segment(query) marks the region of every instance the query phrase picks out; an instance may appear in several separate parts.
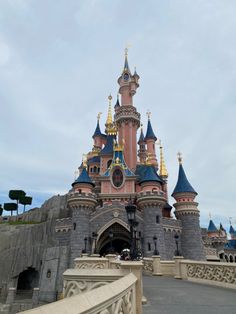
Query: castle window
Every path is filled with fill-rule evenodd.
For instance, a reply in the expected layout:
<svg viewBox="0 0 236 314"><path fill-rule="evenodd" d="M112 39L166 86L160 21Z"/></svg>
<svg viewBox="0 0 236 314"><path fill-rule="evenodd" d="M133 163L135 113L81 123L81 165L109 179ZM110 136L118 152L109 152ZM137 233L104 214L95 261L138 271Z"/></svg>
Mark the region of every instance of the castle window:
<svg viewBox="0 0 236 314"><path fill-rule="evenodd" d="M152 243L148 242L148 251L151 251L151 244Z"/></svg>
<svg viewBox="0 0 236 314"><path fill-rule="evenodd" d="M76 230L76 223L73 223L73 230Z"/></svg>
<svg viewBox="0 0 236 314"><path fill-rule="evenodd" d="M117 168L118 169L115 169L112 175L112 181L115 187L119 188L122 184L124 179L123 172L122 173L121 169Z"/></svg>
<svg viewBox="0 0 236 314"><path fill-rule="evenodd" d="M81 188L80 190L79 188L78 193L81 194L82 192Z"/></svg>
<svg viewBox="0 0 236 314"><path fill-rule="evenodd" d="M160 222L160 218L158 214L156 217L156 223L159 224Z"/></svg>
<svg viewBox="0 0 236 314"><path fill-rule="evenodd" d="M94 167L94 173L98 172L97 171L97 167L95 165Z"/></svg>
<svg viewBox="0 0 236 314"><path fill-rule="evenodd" d="M93 168L91 166L90 170L91 174L93 172Z"/></svg>
<svg viewBox="0 0 236 314"><path fill-rule="evenodd" d="M100 170L100 168L99 166L97 171L98 171L99 174Z"/></svg>

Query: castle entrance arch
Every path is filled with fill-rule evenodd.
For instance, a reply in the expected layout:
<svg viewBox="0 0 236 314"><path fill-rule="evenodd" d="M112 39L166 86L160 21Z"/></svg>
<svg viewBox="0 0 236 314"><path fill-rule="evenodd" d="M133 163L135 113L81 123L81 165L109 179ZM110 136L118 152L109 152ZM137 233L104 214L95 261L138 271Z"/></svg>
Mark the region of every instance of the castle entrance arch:
<svg viewBox="0 0 236 314"><path fill-rule="evenodd" d="M115 222L105 229L98 239L97 248L100 255L102 255L110 253L121 253L122 250L126 248L130 249L130 231L122 225L117 222Z"/></svg>
<svg viewBox="0 0 236 314"><path fill-rule="evenodd" d="M18 278L17 289L17 295L20 296L22 295L25 298L29 297L30 298L34 288L38 287L39 283L39 273L35 268L29 267L29 268L20 273Z"/></svg>

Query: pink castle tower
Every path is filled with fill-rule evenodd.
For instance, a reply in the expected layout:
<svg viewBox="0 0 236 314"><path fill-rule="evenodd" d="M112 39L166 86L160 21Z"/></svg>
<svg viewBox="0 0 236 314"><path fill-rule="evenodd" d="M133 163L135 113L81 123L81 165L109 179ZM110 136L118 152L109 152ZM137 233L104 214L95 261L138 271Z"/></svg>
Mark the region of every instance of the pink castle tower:
<svg viewBox="0 0 236 314"><path fill-rule="evenodd" d="M124 143L124 157L127 165L131 170L135 170L137 163L137 130L140 125L140 115L137 111L133 104L133 97L136 92L136 90L139 86L138 82L139 78L138 73L137 75L136 70L132 76L129 68L127 56L127 50L126 48L125 58L125 62L123 71L121 75L118 80L119 86L120 86L119 91L121 95L121 105L115 107L115 122L117 126L118 130L118 138L120 146Z"/></svg>

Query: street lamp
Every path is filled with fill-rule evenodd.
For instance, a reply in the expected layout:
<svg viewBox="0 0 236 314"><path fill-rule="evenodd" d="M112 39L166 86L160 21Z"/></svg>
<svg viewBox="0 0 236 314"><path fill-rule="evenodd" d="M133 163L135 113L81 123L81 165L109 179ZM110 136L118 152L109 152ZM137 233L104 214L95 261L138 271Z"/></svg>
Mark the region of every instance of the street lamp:
<svg viewBox="0 0 236 314"><path fill-rule="evenodd" d="M97 239L98 235L97 232L93 232L92 235L93 240L94 238L94 252L92 253L97 254Z"/></svg>
<svg viewBox="0 0 236 314"><path fill-rule="evenodd" d="M112 228L109 232L110 244L110 252L108 253L112 254L114 250L113 249L112 241L113 239L114 234L113 233Z"/></svg>
<svg viewBox="0 0 236 314"><path fill-rule="evenodd" d="M176 248L175 256L180 256L179 247L179 235L176 233L174 236L175 240Z"/></svg>
<svg viewBox="0 0 236 314"><path fill-rule="evenodd" d="M153 239L155 248L153 254L154 255L159 255L159 251L157 249L157 236L155 235L154 234Z"/></svg>
<svg viewBox="0 0 236 314"><path fill-rule="evenodd" d="M87 240L88 240L86 236L84 239L84 250L83 248L82 253L87 253Z"/></svg>
<svg viewBox="0 0 236 314"><path fill-rule="evenodd" d="M137 227L139 223L139 222L136 221L136 215L135 217L137 207L132 202L131 197L128 204L125 208L127 213L128 222L130 226L131 237L131 241L130 254L131 260L136 260L137 256L137 252L136 233Z"/></svg>

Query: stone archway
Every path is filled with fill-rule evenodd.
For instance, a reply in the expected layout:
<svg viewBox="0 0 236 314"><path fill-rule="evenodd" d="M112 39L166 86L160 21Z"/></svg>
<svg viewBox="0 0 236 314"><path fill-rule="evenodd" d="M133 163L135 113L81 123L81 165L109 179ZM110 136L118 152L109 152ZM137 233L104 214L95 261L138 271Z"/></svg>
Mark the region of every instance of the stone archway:
<svg viewBox="0 0 236 314"><path fill-rule="evenodd" d="M122 225L117 222L115 222L109 226L101 233L97 243L97 249L100 255L102 255L107 254L111 252L111 247L112 245L113 253L120 253L123 249L128 248L130 248L130 232ZM111 239L109 236L110 231L112 231L113 236Z"/></svg>
<svg viewBox="0 0 236 314"><path fill-rule="evenodd" d="M29 267L29 268L20 273L18 278L17 289L17 293L18 297L25 298L25 299L33 297L32 296L33 288L34 288L38 287L39 281L39 273L35 268Z"/></svg>

